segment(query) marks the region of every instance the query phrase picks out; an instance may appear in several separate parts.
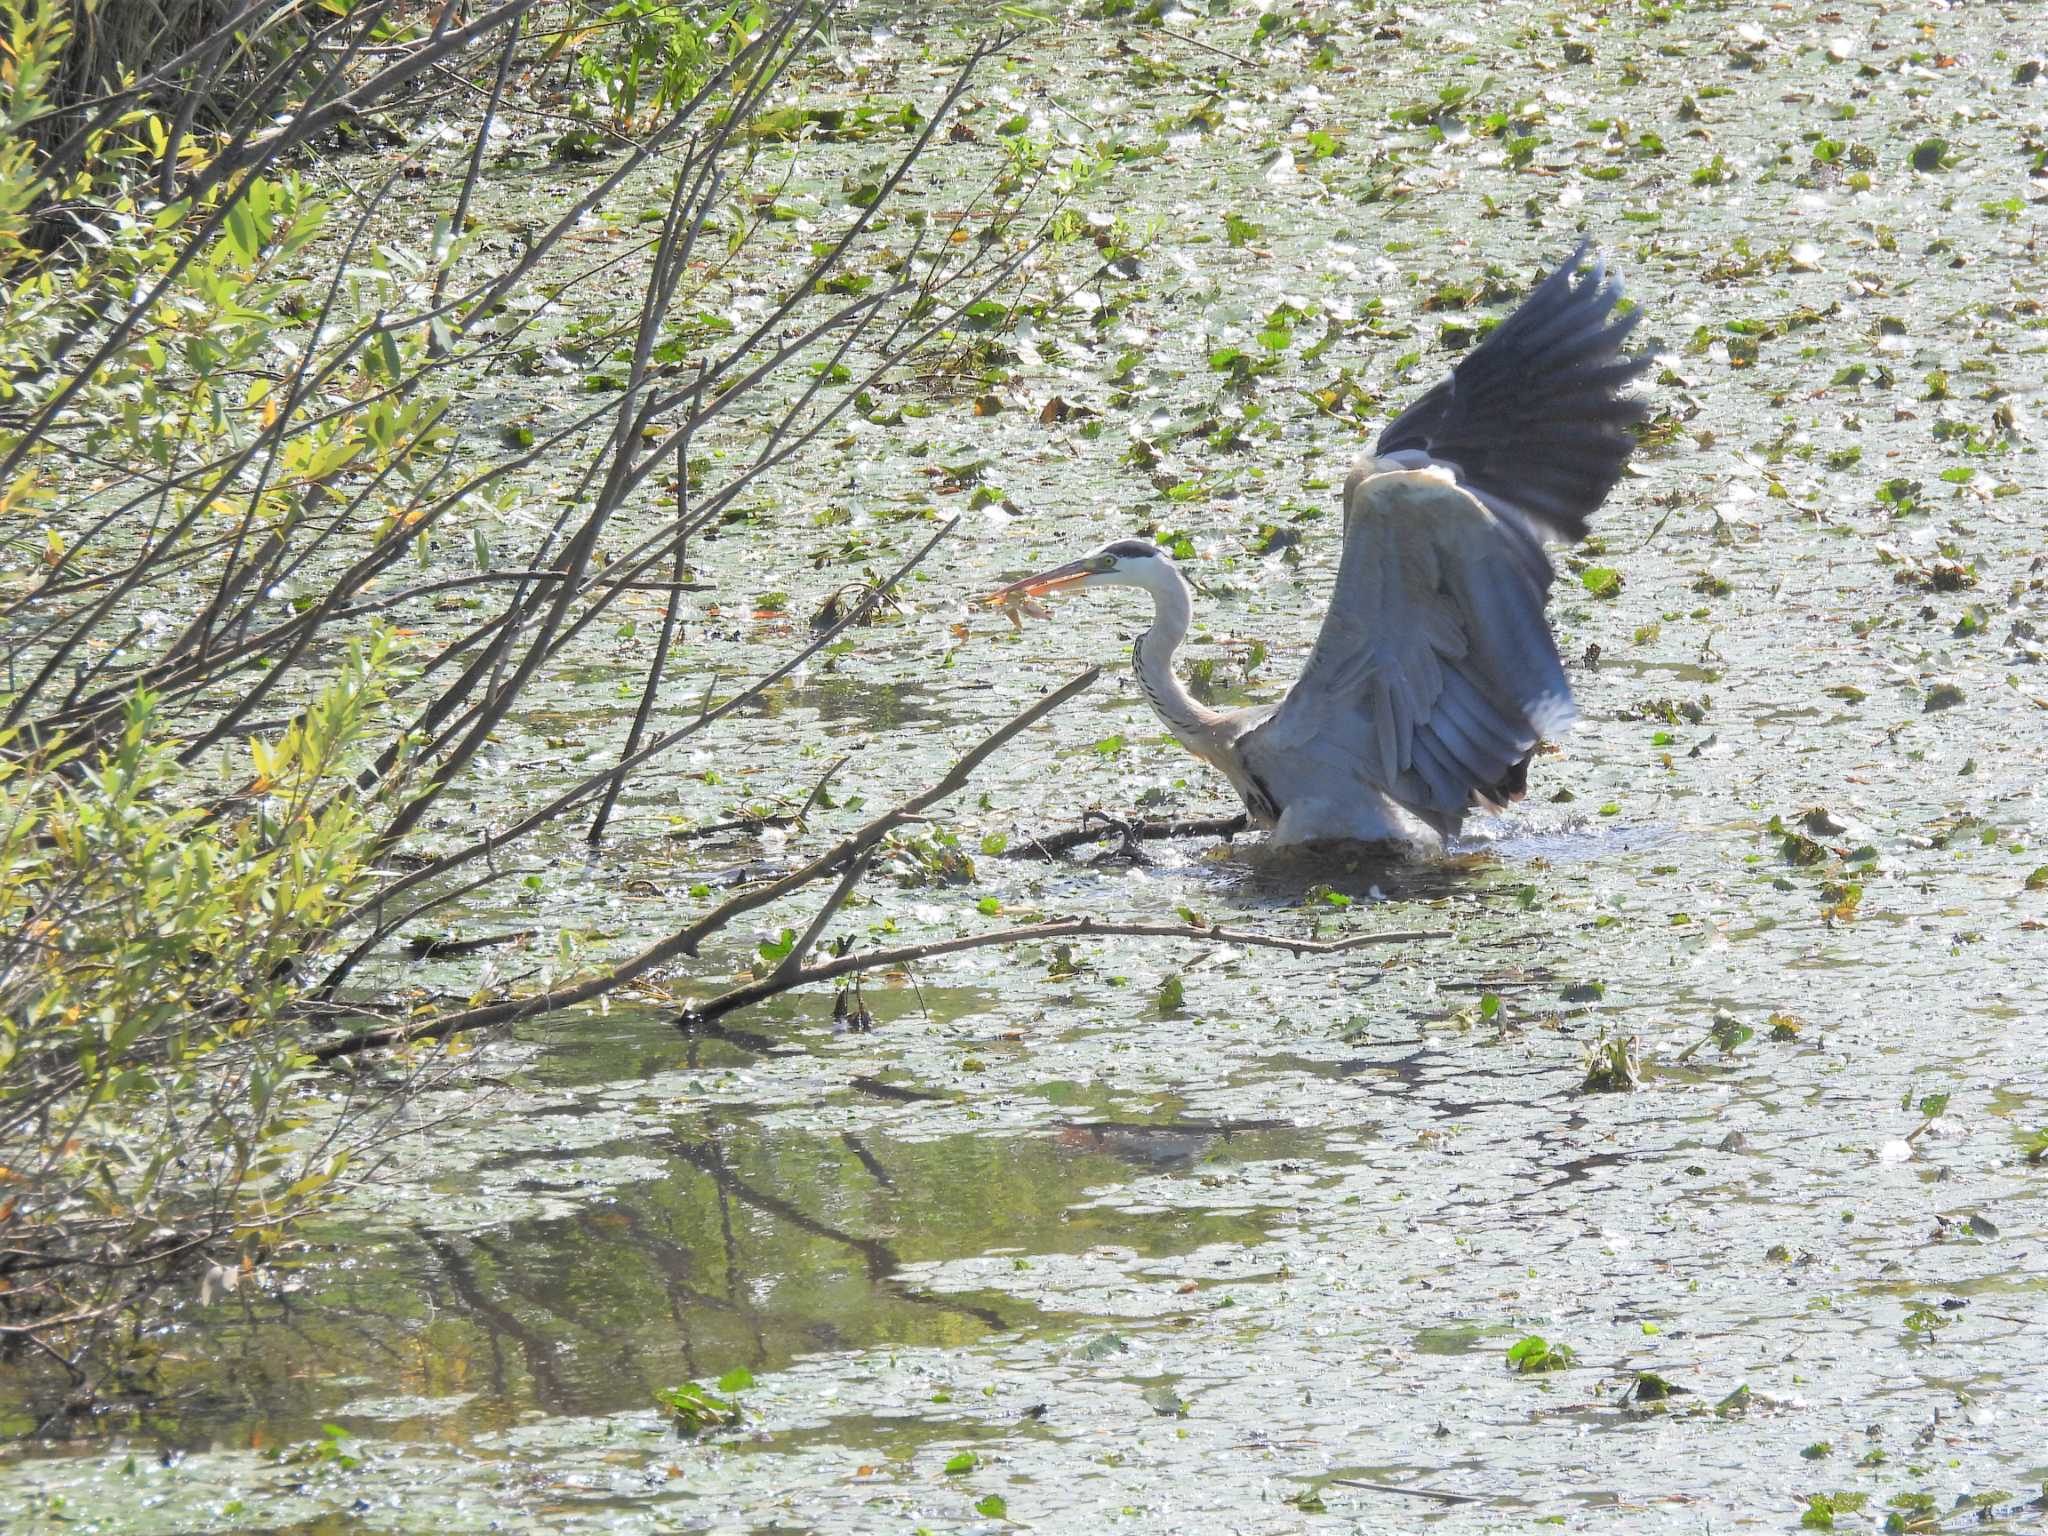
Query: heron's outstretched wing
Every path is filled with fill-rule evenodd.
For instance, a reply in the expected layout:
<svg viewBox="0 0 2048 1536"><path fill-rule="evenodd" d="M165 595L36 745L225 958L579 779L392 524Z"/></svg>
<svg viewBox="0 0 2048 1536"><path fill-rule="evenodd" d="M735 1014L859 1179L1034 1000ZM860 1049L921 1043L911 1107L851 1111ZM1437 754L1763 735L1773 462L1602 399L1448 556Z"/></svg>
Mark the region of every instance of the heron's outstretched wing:
<svg viewBox="0 0 2048 1536"><path fill-rule="evenodd" d="M1576 537L1622 472L1643 407L1621 393L1649 360L1620 352L1635 317L1607 323L1621 290L1596 263L1582 273L1583 246L1444 381L1395 420L1347 484L1343 552L1328 614L1303 674L1285 701L1241 743L1248 761L1270 782L1292 779L1288 764L1322 776L1341 758L1399 799L1438 820L1453 822L1479 797L1495 799L1540 738L1562 732L1575 712L1544 608L1553 573L1540 538L1545 531Z"/></svg>
<svg viewBox="0 0 2048 1536"><path fill-rule="evenodd" d="M1583 243L1450 374L1398 416L1383 432L1375 448L1377 457L1417 466L1427 461L1446 465L1497 514L1531 519L1538 528L1574 541L1584 536L1589 518L1618 481L1636 440L1628 429L1645 415L1644 402L1622 392L1652 361L1647 354L1624 355L1622 345L1641 317L1637 311L1613 321L1612 312L1623 295L1622 284Z"/></svg>

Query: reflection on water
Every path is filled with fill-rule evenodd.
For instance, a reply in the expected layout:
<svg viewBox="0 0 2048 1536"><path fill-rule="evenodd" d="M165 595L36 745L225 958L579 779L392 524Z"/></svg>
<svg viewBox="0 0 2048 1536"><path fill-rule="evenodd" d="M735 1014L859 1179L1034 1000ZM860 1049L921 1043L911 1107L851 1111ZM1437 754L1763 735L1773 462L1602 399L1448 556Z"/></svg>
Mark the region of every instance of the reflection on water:
<svg viewBox="0 0 2048 1536"><path fill-rule="evenodd" d="M753 711L768 719L790 714L809 715L824 724L880 732L909 726L951 722L959 717L953 712L937 707L931 690L918 681L886 681L825 675L766 691Z"/></svg>
<svg viewBox="0 0 2048 1536"><path fill-rule="evenodd" d="M1313 1152L1314 1140L1273 1121L1066 1125L1051 1134L899 1140L871 1133L771 1130L733 1112L692 1119L660 1145L627 1149L668 1163L664 1177L596 1191L581 1176L588 1149L528 1149L491 1160L520 1170L514 1188L570 1197L547 1215L479 1231L338 1232L297 1262L305 1287L194 1312L163 1340L156 1358L160 1402L147 1416L107 1412L92 1427L50 1419L43 1433L137 1433L167 1447L284 1444L317 1435L328 1422L380 1439L471 1436L539 1414L583 1417L648 1406L658 1388L744 1366L763 1375L802 1355L886 1346L952 1346L1040 1320L1033 1304L1008 1294L933 1294L896 1278L902 1267L1010 1248L1047 1255L1115 1243L1152 1257L1264 1236L1263 1221L1240 1212L1075 1210L1085 1193L1132 1177Z"/></svg>

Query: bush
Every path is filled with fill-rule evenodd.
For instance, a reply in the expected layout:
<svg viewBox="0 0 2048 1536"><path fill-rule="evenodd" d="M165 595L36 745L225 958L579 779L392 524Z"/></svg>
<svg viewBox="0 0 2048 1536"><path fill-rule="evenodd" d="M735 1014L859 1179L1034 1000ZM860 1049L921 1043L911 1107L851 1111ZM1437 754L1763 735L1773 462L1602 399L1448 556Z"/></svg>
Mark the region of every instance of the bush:
<svg viewBox="0 0 2048 1536"><path fill-rule="evenodd" d="M299 962L361 887L372 826L341 785L350 751L381 696L387 646L381 637L355 648L315 704L277 740L250 740L251 773L230 797L179 764L154 695L132 696L117 743L84 755L59 746L0 763L0 1157L0 1326L8 1334L93 1331L171 1277L204 1263L232 1272L254 1262L342 1171L348 1157L335 1135L304 1137Z"/></svg>

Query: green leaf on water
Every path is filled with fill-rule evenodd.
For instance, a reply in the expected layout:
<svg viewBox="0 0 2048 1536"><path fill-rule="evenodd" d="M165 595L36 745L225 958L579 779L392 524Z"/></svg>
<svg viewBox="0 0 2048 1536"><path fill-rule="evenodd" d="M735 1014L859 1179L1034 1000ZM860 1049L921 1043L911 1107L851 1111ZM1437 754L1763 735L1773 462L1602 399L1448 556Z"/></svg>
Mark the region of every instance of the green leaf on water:
<svg viewBox="0 0 2048 1536"><path fill-rule="evenodd" d="M1156 1010L1161 1017L1169 1016L1182 1009L1184 1001L1184 984L1179 974L1175 973L1167 975L1160 988L1156 1000Z"/></svg>
<svg viewBox="0 0 2048 1536"><path fill-rule="evenodd" d="M1908 1308L1903 1321L1904 1327L1911 1333L1922 1338L1930 1338L1940 1329L1949 1325L1951 1318L1935 1307L1923 1302L1917 1302Z"/></svg>
<svg viewBox="0 0 2048 1536"><path fill-rule="evenodd" d="M1098 1335L1080 1348L1079 1354L1082 1359L1091 1361L1104 1359L1130 1352L1130 1345L1126 1340L1113 1332Z"/></svg>
<svg viewBox="0 0 2048 1536"><path fill-rule="evenodd" d="M1631 1400L1641 1403L1666 1401L1672 1397L1686 1393L1687 1389L1678 1386L1656 1373L1642 1370L1636 1374L1635 1380L1628 1394Z"/></svg>
<svg viewBox="0 0 2048 1536"><path fill-rule="evenodd" d="M1594 566L1580 573L1581 583L1585 590L1596 598L1610 599L1618 596L1623 588L1623 577L1619 571L1610 567Z"/></svg>
<svg viewBox="0 0 2048 1536"><path fill-rule="evenodd" d="M1927 173L1937 172L1947 168L1953 162L1949 142L1937 136L1921 140L1911 152L1910 162L1915 170Z"/></svg>
<svg viewBox="0 0 2048 1536"><path fill-rule="evenodd" d="M1755 1036L1753 1029L1731 1014L1720 1014L1713 1019L1710 1029L1711 1037L1723 1054L1732 1054Z"/></svg>
<svg viewBox="0 0 2048 1536"><path fill-rule="evenodd" d="M1262 226L1234 212L1226 213L1224 221L1226 234L1229 244L1234 248L1240 248L1261 237L1265 231Z"/></svg>
<svg viewBox="0 0 2048 1536"><path fill-rule="evenodd" d="M1528 1335L1509 1347L1506 1357L1509 1368L1519 1374L1539 1374L1568 1368L1575 1361L1575 1352L1570 1346L1561 1344L1554 1345L1539 1335Z"/></svg>
<svg viewBox="0 0 2048 1536"><path fill-rule="evenodd" d="M755 1385L755 1378L746 1367L737 1367L718 1378L717 1384L720 1391L728 1394L735 1393L751 1388Z"/></svg>
<svg viewBox="0 0 2048 1536"><path fill-rule="evenodd" d="M1188 1405L1172 1386L1163 1384L1146 1389L1143 1395L1145 1401L1157 1414L1167 1417L1187 1417Z"/></svg>
<svg viewBox="0 0 2048 1536"><path fill-rule="evenodd" d="M974 1507L979 1514L992 1519L1002 1519L1007 1517L1007 1506L1004 1498L997 1494L989 1494L977 1502Z"/></svg>
<svg viewBox="0 0 2048 1536"><path fill-rule="evenodd" d="M946 1475L961 1475L974 1471L981 1464L977 1454L971 1451L961 1451L952 1456L945 1464L943 1469Z"/></svg>
<svg viewBox="0 0 2048 1536"><path fill-rule="evenodd" d="M738 1405L717 1396L692 1381L678 1386L656 1391L656 1402L668 1409L679 1432L686 1436L694 1436L709 1428L729 1428L739 1426L744 1414Z"/></svg>

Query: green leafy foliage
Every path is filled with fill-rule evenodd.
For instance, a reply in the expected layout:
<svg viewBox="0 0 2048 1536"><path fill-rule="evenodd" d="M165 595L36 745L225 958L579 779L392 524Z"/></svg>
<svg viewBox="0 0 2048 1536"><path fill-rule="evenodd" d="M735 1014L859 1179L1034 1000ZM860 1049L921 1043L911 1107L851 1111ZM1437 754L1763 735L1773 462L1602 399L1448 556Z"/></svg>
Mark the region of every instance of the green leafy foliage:
<svg viewBox="0 0 2048 1536"><path fill-rule="evenodd" d="M678 1432L686 1437L694 1437L707 1430L737 1428L744 1420L744 1412L738 1404L693 1382L686 1382L678 1386L659 1390L655 1393L656 1403L668 1410Z"/></svg>
<svg viewBox="0 0 2048 1536"><path fill-rule="evenodd" d="M1509 1369L1518 1374L1541 1374L1566 1369L1575 1363L1576 1353L1569 1345L1551 1343L1538 1334L1524 1337L1508 1348L1506 1358Z"/></svg>
<svg viewBox="0 0 2048 1536"><path fill-rule="evenodd" d="M761 7L741 4L725 8L684 6L672 0L619 0L607 6L580 0L575 7L572 43L577 70L584 87L583 113L621 134L646 128L683 105L731 55L737 46L766 23ZM570 158L581 158L602 146L596 137L577 137L573 148L556 147ZM799 115L786 136L794 136L805 124L799 108Z"/></svg>
<svg viewBox="0 0 2048 1536"><path fill-rule="evenodd" d="M132 696L118 739L101 748L49 747L0 760L0 1157L20 1198L6 1201L0 1232L8 1249L37 1256L33 1279L9 1288L17 1321L78 1304L79 1277L68 1270L106 1252L144 1252L167 1237L231 1271L274 1246L285 1222L315 1205L347 1167L347 1149L296 1137L306 1115L297 962L362 887L372 831L346 780L351 748L380 701L389 660L383 635L352 648L334 680L282 734L248 740L248 775L231 793L181 765L155 695ZM127 1291L128 1279L107 1275L111 1290Z"/></svg>

